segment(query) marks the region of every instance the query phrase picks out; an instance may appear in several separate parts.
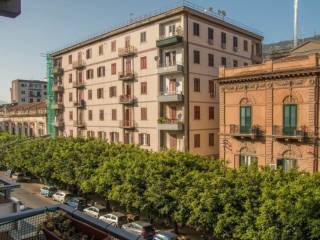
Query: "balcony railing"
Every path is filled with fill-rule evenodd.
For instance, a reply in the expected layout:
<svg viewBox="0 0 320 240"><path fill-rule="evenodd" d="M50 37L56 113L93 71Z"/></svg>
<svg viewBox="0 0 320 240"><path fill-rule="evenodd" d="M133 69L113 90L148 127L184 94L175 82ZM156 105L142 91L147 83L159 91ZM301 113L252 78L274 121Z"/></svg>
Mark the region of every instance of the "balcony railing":
<svg viewBox="0 0 320 240"><path fill-rule="evenodd" d="M259 137L262 137L264 134L261 128L262 127L256 126L258 125L252 126L244 126L234 125L230 125L230 135L232 135L234 137L244 138L248 138L255 139Z"/></svg>
<svg viewBox="0 0 320 240"><path fill-rule="evenodd" d="M167 74L179 73L183 73L184 69L184 66L181 64L175 64L169 65L171 64L159 64L158 67L158 74L162 75Z"/></svg>
<svg viewBox="0 0 320 240"><path fill-rule="evenodd" d="M294 127L280 126L274 125L272 130L273 134L273 138L274 137L279 140L291 140L302 141L312 137L312 136L311 132L309 132L306 126L299 127Z"/></svg>
<svg viewBox="0 0 320 240"><path fill-rule="evenodd" d="M129 47L119 48L118 51L118 55L119 57L123 57L135 55L137 51L136 47L132 46L127 46Z"/></svg>
<svg viewBox="0 0 320 240"><path fill-rule="evenodd" d="M62 102L57 102L53 104L53 109L56 110L62 110L64 106Z"/></svg>
<svg viewBox="0 0 320 240"><path fill-rule="evenodd" d="M77 82L73 82L72 84L73 88L84 88L85 87L85 83L83 81L79 82L81 81Z"/></svg>
<svg viewBox="0 0 320 240"><path fill-rule="evenodd" d="M73 122L73 126L79 128L85 128L86 127L86 123L82 120L76 120Z"/></svg>
<svg viewBox="0 0 320 240"><path fill-rule="evenodd" d="M54 127L59 128L65 127L64 126L64 120L62 119L55 119L53 123Z"/></svg>
<svg viewBox="0 0 320 240"><path fill-rule="evenodd" d="M59 66L56 66L52 68L52 74L55 76L62 76L64 72L64 69L63 68Z"/></svg>
<svg viewBox="0 0 320 240"><path fill-rule="evenodd" d="M183 97L182 91L163 91L165 92L160 92L160 96L158 96L158 101L161 102L182 102L184 98Z"/></svg>
<svg viewBox="0 0 320 240"><path fill-rule="evenodd" d="M159 118L158 121L158 128L159 130L174 131L182 131L184 129L184 125L182 121L180 120L175 119Z"/></svg>
<svg viewBox="0 0 320 240"><path fill-rule="evenodd" d="M48 221L48 213L52 214L63 211L71 219L76 220L71 222L71 226L73 223L75 228L82 226L82 231L86 231L88 228L92 231L87 234L94 234L100 232L102 232L110 236L106 239L131 240L135 240L138 238L136 236L120 228L115 228L112 224L108 224L90 216L84 214L68 206L64 205L55 205L42 208L32 209L17 213L10 214L4 217L0 217L0 240L9 240L13 239L20 240L34 240L47 239L46 236L44 227L46 222Z"/></svg>
<svg viewBox="0 0 320 240"><path fill-rule="evenodd" d="M52 92L62 93L64 91L64 87L60 85L55 84L52 89L54 91Z"/></svg>
<svg viewBox="0 0 320 240"><path fill-rule="evenodd" d="M119 98L119 102L122 104L134 104L136 99L134 96L130 95L121 95Z"/></svg>
<svg viewBox="0 0 320 240"><path fill-rule="evenodd" d="M83 60L76 60L78 61L74 61L72 64L74 69L81 69L85 67L86 65L85 61Z"/></svg>
<svg viewBox="0 0 320 240"><path fill-rule="evenodd" d="M85 108L86 104L85 100L79 100L74 102L74 107L81 108Z"/></svg>
<svg viewBox="0 0 320 240"><path fill-rule="evenodd" d="M135 121L131 120L122 120L124 121L120 121L120 127L126 129L133 129L137 127L137 125Z"/></svg>
<svg viewBox="0 0 320 240"><path fill-rule="evenodd" d="M125 81L132 80L135 78L135 74L132 72L120 72L119 74L118 72L119 80Z"/></svg>
<svg viewBox="0 0 320 240"><path fill-rule="evenodd" d="M160 48L161 48L170 46L182 43L183 41L183 31L179 31L172 35L161 35L159 39L158 41L157 39L156 46Z"/></svg>

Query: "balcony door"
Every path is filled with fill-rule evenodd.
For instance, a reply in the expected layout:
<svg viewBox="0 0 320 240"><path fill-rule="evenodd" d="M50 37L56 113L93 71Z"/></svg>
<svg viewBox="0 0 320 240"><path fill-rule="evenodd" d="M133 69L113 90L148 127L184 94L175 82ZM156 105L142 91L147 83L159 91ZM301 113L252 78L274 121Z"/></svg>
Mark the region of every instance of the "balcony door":
<svg viewBox="0 0 320 240"><path fill-rule="evenodd" d="M176 65L176 51L172 51L168 52L165 52L165 66L172 66Z"/></svg>
<svg viewBox="0 0 320 240"><path fill-rule="evenodd" d="M132 66L131 61L132 63L131 59L126 59L125 62L125 71L126 75L131 73L132 69Z"/></svg>
<svg viewBox="0 0 320 240"><path fill-rule="evenodd" d="M170 79L169 82L169 93L175 93L176 91L176 79Z"/></svg>
<svg viewBox="0 0 320 240"><path fill-rule="evenodd" d="M130 46L130 37L126 37L125 40L125 48L129 48Z"/></svg>
<svg viewBox="0 0 320 240"><path fill-rule="evenodd" d="M126 108L125 111L125 116L124 121L126 126L130 126L132 121L132 110L130 108Z"/></svg>
<svg viewBox="0 0 320 240"><path fill-rule="evenodd" d="M124 91L124 95L129 96L131 96L131 85L130 84L126 84L124 88L125 88Z"/></svg>
<svg viewBox="0 0 320 240"><path fill-rule="evenodd" d="M285 104L283 108L283 134L286 135L294 135L296 131L297 125L297 105L295 104Z"/></svg>
<svg viewBox="0 0 320 240"><path fill-rule="evenodd" d="M251 106L241 106L240 109L240 132L243 133L249 133L251 129L251 123L252 119L251 112Z"/></svg>
<svg viewBox="0 0 320 240"><path fill-rule="evenodd" d="M169 116L171 120L176 120L177 116L177 110L176 106L170 106L169 111Z"/></svg>
<svg viewBox="0 0 320 240"><path fill-rule="evenodd" d="M170 149L175 149L176 151L177 147L177 135L175 134L170 134L170 142L169 140Z"/></svg>

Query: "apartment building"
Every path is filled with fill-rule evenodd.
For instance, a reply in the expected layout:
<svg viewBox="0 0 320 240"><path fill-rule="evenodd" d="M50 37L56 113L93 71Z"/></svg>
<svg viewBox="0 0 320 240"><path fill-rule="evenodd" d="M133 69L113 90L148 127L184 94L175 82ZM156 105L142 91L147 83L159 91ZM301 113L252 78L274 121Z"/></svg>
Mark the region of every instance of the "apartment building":
<svg viewBox="0 0 320 240"><path fill-rule="evenodd" d="M47 135L47 106L46 102L39 102L41 103L35 102L37 103L21 104L22 105L16 104L8 104L0 106L0 131L4 131L14 135L20 135L30 137L38 137L42 136Z"/></svg>
<svg viewBox="0 0 320 240"><path fill-rule="evenodd" d="M11 92L11 101L12 103L23 104L36 102L40 102L46 100L47 88L47 82L45 81L33 80L27 80L17 79L12 81L12 86L10 90Z"/></svg>
<svg viewBox="0 0 320 240"><path fill-rule="evenodd" d="M219 148L219 110L219 94L216 84L212 79L218 76L218 68L221 64L227 66L242 66L261 62L261 42L263 37L247 28L235 25L207 10L184 5L161 13L155 14L79 43L51 53L54 63L52 73L55 79L54 85L56 118L55 125L59 136L98 137L112 142L133 143L147 149L158 150L171 148L180 151L189 151L203 155L218 156Z"/></svg>
<svg viewBox="0 0 320 240"><path fill-rule="evenodd" d="M307 172L319 172L319 106L320 42L308 42L292 50L287 57L274 60L266 60L264 64L244 67L232 68L221 67L219 75L220 97L220 158L225 160L229 167L237 168L242 165L248 165L256 163L260 166L282 167L287 171L294 167Z"/></svg>

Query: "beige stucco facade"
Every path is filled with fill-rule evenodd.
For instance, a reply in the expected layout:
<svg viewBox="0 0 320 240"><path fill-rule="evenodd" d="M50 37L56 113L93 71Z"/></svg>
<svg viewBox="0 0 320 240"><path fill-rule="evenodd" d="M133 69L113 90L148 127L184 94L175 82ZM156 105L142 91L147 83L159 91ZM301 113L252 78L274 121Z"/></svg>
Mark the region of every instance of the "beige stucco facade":
<svg viewBox="0 0 320 240"><path fill-rule="evenodd" d="M259 166L284 167L286 171L294 166L303 171L318 172L319 150L318 140L319 114L319 86L320 62L318 53L306 54L301 48L293 51L291 55L281 59L273 60L267 60L264 64L235 68L220 68L219 78L220 94L220 158L224 159L228 166L237 168L241 165L249 165L256 161Z"/></svg>
<svg viewBox="0 0 320 240"><path fill-rule="evenodd" d="M179 7L158 15L134 23L53 53L52 56L55 60L54 71L55 83L53 87L55 94L56 124L58 135L64 136L100 137L110 141L115 141L137 144L146 149L157 150L165 148L173 148L180 151L189 151L203 155L218 156L219 150L218 130L219 126L219 93L215 82L210 82L213 78L218 76L218 68L222 61L222 57L226 58L226 65L231 66L236 63L241 66L255 62L261 62L261 45L262 37L256 34L199 11L186 7ZM98 67L104 68L105 74L98 78ZM222 44L222 32L226 33L226 44ZM200 109L199 118L194 116L195 108ZM209 64L209 54L213 54L213 63ZM209 28L213 29L212 38L209 39ZM209 107L214 113L209 117ZM238 39L235 48L234 44L234 37ZM76 107L77 100L83 103ZM90 68L94 72L91 77ZM248 47L243 47L245 41ZM82 74L81 80L78 74ZM196 81L198 85L194 87Z"/></svg>
<svg viewBox="0 0 320 240"><path fill-rule="evenodd" d="M38 137L47 135L47 117L46 113L47 111L46 106L46 102L32 103L19 105L15 104L9 104L0 106L0 131L8 132L13 135L20 135L30 137Z"/></svg>

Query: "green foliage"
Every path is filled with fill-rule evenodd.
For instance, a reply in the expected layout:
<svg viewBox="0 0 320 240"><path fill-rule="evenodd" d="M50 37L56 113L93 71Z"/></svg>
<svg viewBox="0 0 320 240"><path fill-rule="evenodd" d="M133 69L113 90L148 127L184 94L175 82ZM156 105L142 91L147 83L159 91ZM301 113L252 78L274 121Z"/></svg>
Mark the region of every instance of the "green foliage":
<svg viewBox="0 0 320 240"><path fill-rule="evenodd" d="M132 145L109 144L104 141L91 139L90 140L61 138L53 139L29 139L18 138L5 134L0 134L0 161L12 169L25 171L34 175L49 183L85 193L97 193L108 201L113 201L129 211L140 213L151 218L160 218L181 226L187 226L220 240L228 239L255 240L320 239L320 174L299 173L294 171L287 174L280 170L260 169L254 166L237 170L226 169L220 161L187 153L179 153L174 151L152 152L144 150Z"/></svg>

